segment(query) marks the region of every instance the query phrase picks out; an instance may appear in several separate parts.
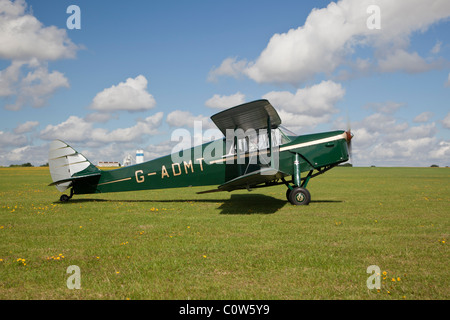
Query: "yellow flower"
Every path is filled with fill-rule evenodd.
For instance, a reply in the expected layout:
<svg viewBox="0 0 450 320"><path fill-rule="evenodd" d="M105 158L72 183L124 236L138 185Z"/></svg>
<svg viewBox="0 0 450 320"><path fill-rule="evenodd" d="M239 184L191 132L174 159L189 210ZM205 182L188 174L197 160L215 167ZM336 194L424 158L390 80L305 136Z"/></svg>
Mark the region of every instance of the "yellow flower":
<svg viewBox="0 0 450 320"><path fill-rule="evenodd" d="M401 281L401 278L399 277L398 276L397 281Z"/></svg>
<svg viewBox="0 0 450 320"><path fill-rule="evenodd" d="M384 270L383 275L386 276L387 274L386 270L385 272Z"/></svg>
<svg viewBox="0 0 450 320"><path fill-rule="evenodd" d="M397 280L394 278L392 278L391 281L394 282Z"/></svg>

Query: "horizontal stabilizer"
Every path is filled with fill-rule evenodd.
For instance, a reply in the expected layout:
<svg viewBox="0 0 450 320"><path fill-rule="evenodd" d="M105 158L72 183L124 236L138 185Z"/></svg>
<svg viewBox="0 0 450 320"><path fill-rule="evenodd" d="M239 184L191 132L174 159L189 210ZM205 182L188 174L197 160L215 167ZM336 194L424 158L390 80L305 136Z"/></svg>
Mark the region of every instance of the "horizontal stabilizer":
<svg viewBox="0 0 450 320"><path fill-rule="evenodd" d="M100 173L95 173L93 174L85 175L76 177L72 177L70 178L57 181L54 182L48 185L49 186L57 186L62 184L66 184L66 183L84 179L89 178L96 176L100 176L102 174Z"/></svg>

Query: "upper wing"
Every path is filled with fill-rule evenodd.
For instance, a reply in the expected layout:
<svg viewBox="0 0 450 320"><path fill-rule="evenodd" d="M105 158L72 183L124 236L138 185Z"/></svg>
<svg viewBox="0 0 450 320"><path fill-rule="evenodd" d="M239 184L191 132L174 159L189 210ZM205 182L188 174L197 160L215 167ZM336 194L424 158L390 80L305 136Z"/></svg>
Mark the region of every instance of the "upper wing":
<svg viewBox="0 0 450 320"><path fill-rule="evenodd" d="M276 128L281 124L281 120L277 112L273 107L268 100L258 100L247 103L227 109L212 116L211 119L226 137L226 129L230 129L234 130L239 127L245 131L249 129L259 130L257 129L267 128L270 123L270 128Z"/></svg>

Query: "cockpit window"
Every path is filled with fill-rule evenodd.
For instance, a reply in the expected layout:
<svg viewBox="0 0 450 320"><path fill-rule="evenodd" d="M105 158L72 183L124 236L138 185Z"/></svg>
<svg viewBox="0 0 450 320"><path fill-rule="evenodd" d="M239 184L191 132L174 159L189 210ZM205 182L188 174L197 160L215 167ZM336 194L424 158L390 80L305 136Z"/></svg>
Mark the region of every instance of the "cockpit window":
<svg viewBox="0 0 450 320"><path fill-rule="evenodd" d="M252 151L264 150L269 148L269 138L267 129L261 129L256 133L254 130L252 134L245 135L241 138L236 139L235 137L231 137L231 139L225 139L227 143L226 152L227 155L236 154L236 150L235 141L237 140L238 147L239 153L254 152ZM290 130L283 127L279 127L274 129L271 129L272 147L275 147L288 143L297 135Z"/></svg>

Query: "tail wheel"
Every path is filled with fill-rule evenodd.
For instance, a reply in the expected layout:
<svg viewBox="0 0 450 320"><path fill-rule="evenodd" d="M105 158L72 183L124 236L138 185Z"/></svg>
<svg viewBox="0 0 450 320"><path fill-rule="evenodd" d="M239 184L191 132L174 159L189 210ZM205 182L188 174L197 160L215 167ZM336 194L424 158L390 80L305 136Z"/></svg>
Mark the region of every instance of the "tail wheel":
<svg viewBox="0 0 450 320"><path fill-rule="evenodd" d="M60 200L62 202L67 202L73 197L74 193L74 191L73 187L70 191L70 196L69 196L65 194L61 195Z"/></svg>
<svg viewBox="0 0 450 320"><path fill-rule="evenodd" d="M287 192L287 196L290 203L294 205L308 205L311 200L311 197L309 192L306 188L296 187L293 189L289 191L291 192Z"/></svg>
<svg viewBox="0 0 450 320"><path fill-rule="evenodd" d="M63 202L67 202L71 199L70 198L68 195L64 194L62 196L61 194L60 201Z"/></svg>

